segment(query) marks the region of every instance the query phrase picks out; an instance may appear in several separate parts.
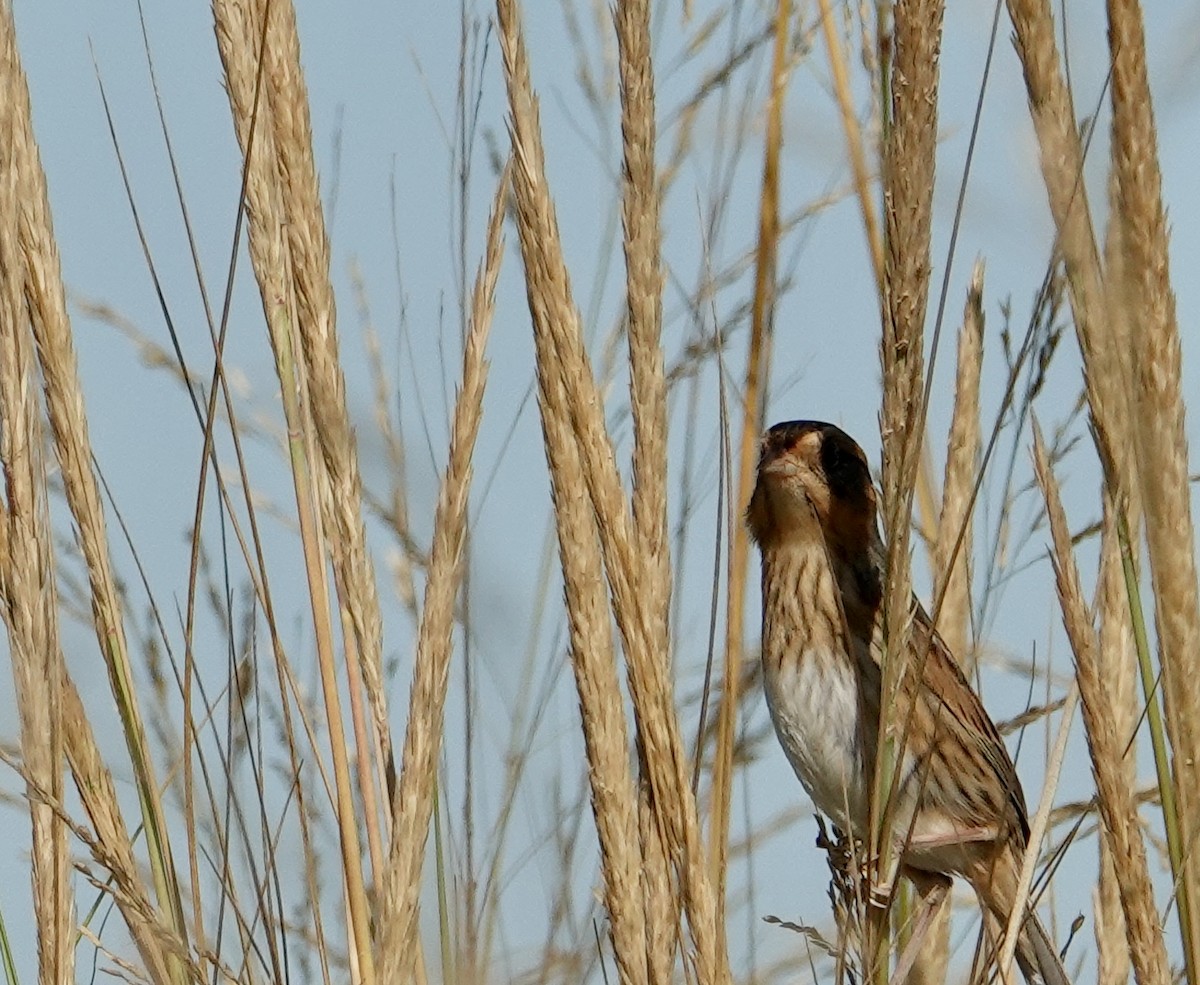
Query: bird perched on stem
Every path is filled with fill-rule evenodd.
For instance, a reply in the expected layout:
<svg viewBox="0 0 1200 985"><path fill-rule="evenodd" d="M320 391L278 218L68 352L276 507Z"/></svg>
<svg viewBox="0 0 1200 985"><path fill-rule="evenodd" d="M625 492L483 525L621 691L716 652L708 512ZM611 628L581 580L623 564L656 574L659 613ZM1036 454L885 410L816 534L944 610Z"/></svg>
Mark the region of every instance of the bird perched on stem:
<svg viewBox="0 0 1200 985"><path fill-rule="evenodd" d="M864 452L837 426L812 420L776 424L763 436L756 483L746 518L762 559L762 656L765 694L775 730L793 768L818 810L849 834L864 839L868 831L880 716L884 547L878 531L876 497ZM909 944L897 963L897 978L906 974L936 910L945 902L952 876L965 877L990 912L1005 925L1013 908L1029 830L1027 810L1015 767L991 719L922 607L913 600L909 640L896 696L896 768L886 818L898 870L913 882L923 901ZM1030 910L1021 926L1016 958L1029 985L1068 985L1068 978L1044 927Z"/></svg>

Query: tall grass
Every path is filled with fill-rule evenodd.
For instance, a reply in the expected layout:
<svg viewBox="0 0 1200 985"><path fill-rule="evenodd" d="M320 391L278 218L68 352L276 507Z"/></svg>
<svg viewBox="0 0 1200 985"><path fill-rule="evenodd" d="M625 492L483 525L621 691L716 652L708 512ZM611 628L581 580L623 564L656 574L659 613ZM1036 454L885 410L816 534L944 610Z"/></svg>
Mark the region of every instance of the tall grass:
<svg viewBox="0 0 1200 985"><path fill-rule="evenodd" d="M1041 877L1029 894L1052 902L1062 853L1087 854L1078 831L1096 830L1094 945L1070 944L1067 965L1102 983L1200 981L1196 660L1200 628L1178 323L1141 9L1134 0L1108 2L1111 134L1082 133L1050 3L1007 3L1052 223L1046 271L1024 330L986 292L981 262L970 277L952 368L940 348L954 254L939 255L934 188L967 180L939 151L941 3L710 8L619 0L612 12L563 6L581 89L615 173L593 296L572 264L553 135L545 132L529 35L534 5L461 10L453 134L454 260L462 329L450 372L435 503L423 524L409 487L415 433L435 434L428 409L408 420L370 309L371 286L354 277L387 490L374 489L335 297L338 280L291 0L214 0L212 22L242 170L223 303L214 303L194 250L209 334L204 370L188 367L163 297L170 347L127 328L187 394L201 434L182 595L173 617L101 476L134 464L96 461L42 165L10 8L0 21L0 317L0 589L18 717L7 761L19 781L37 942L0 938L17 974L55 983L85 979L93 962L132 980L388 982L869 980L886 983L911 912L904 891L885 909L863 903L889 871L888 795L904 740L902 703L889 699L868 843L823 837L833 876L797 830L795 810L764 818L750 801L756 759L775 754L759 723L750 547L740 521L768 408L810 417L801 393L779 385L803 349L839 345L836 326L786 334L779 313L803 266L811 221L851 197L861 219L864 284L831 286L877 300L879 364L863 364L847 401L877 409L887 561L885 689L898 696L915 556L932 572L930 608L963 667L978 673L999 585L1023 577L1010 545L1048 549L1074 680L1021 666L1028 707L1012 730L1071 716L1077 686L1095 797L1055 813L1052 781L1035 809ZM550 491L547 515L506 517L545 536L523 664L498 668L479 656L505 623L480 612L471 575L495 471L521 421L520 400L487 392L489 333L499 319L528 333L526 374L546 469L528 481ZM288 500L268 510L254 493L265 465L245 446L273 443L236 394L227 347L238 267L248 257L277 382L273 474L285 476ZM821 56L848 177L804 205L789 198L790 83ZM958 946L971 919L956 911L928 941L911 981L992 980L1006 928L983 925L969 972ZM764 926L758 856L781 835L797 868L796 911L828 882L833 920ZM1045 441L1036 421L1067 317L1082 359L1087 434L1070 413ZM103 701L80 692L63 625L81 617L103 664L122 744L105 742ZM684 261L668 253L664 216L691 168L706 171L699 246ZM554 865L541 910L507 890L515 828L549 834L528 856ZM1090 512L1067 519L1058 485L1067 459L1093 461L1101 478ZM534 766L555 690L571 694L567 766ZM1108 153L1111 199L1103 234L1084 179L1087 153ZM485 740L490 673L516 692L507 733ZM674 68L691 79L678 110L660 95ZM493 197L485 222L471 230L470 194L485 185ZM287 562L266 542L278 517L287 522ZM522 285L527 305L503 308L505 276ZM488 128L496 137L486 181L475 170ZM755 219L732 233L735 202L755 202ZM520 951L505 941L515 925L543 943ZM393 552L390 591L378 575L383 544ZM679 40L680 64L664 66L664 35ZM182 227L194 237L183 182L177 183ZM504 105L481 127L485 89ZM939 362L954 395L942 402L934 382ZM1142 779L1136 748L1148 747L1154 778ZM1155 871L1161 829L1168 876ZM160 121L178 180L166 109ZM679 615L708 609L703 629ZM605 289L606 262L625 275ZM613 296L609 335L596 331Z"/></svg>

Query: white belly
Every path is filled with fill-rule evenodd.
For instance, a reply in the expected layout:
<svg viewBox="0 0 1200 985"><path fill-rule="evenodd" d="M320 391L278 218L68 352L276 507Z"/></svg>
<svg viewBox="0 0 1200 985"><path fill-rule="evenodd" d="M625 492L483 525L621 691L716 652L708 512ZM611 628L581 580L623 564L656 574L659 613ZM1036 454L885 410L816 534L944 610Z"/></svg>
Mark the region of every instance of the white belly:
<svg viewBox="0 0 1200 985"><path fill-rule="evenodd" d="M787 661L782 668L764 671L765 697L779 740L795 772L819 812L827 816L844 831L862 833L867 825L867 786L870 782L861 745L860 706L856 676L843 655L808 653L798 661Z"/></svg>

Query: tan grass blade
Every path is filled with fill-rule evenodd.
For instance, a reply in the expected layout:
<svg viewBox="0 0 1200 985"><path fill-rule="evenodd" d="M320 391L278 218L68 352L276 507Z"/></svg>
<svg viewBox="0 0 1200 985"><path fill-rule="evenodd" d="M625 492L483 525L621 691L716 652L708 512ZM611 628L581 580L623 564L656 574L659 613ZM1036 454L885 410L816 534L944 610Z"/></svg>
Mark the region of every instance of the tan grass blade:
<svg viewBox="0 0 1200 985"><path fill-rule="evenodd" d="M939 631L951 651L969 672L974 659L969 649L971 524L970 512L980 455L979 393L982 364L984 320L982 302L984 270L982 261L977 259L970 280L958 341L954 402L947 448L942 500L933 549L935 615ZM945 981L949 957L950 909L941 908L909 975L910 985L940 985Z"/></svg>
<svg viewBox="0 0 1200 985"><path fill-rule="evenodd" d="M424 604L422 612L401 767L392 809L393 829L379 903L377 926L380 981L385 983L410 981L418 948L417 919L421 874L432 811L452 644L455 604L461 579L474 446L480 424L487 369L484 354L492 320L495 288L503 252L502 228L509 170L505 169L492 208L484 259L475 283L470 325L464 347L462 381L455 407L448 462L439 493Z"/></svg>
<svg viewBox="0 0 1200 985"><path fill-rule="evenodd" d="M363 492L355 439L346 404L345 380L341 369L334 300L330 277L330 250L320 200L307 98L301 66L294 8L290 2L272 2L267 38L264 88L271 110L268 118L274 129L283 204L288 218L286 229L297 308L297 320L314 433L328 478L321 498L324 523L329 532L330 557L347 648L346 663L351 672L350 696L360 770L359 785L364 801L364 815L374 867L382 863L382 847L378 826L378 780L391 756L391 738L382 666L382 625L373 567L367 546L363 514ZM369 741L360 701L360 674L372 711L374 743Z"/></svg>
<svg viewBox="0 0 1200 985"><path fill-rule="evenodd" d="M1137 481L1125 483L1126 501L1120 507L1109 493L1102 496L1101 556L1095 603L1099 633L1099 657L1109 691L1115 734L1129 737L1129 750L1120 765L1131 788L1136 785L1136 735L1140 714L1136 685L1137 658L1118 533L1118 509L1124 509L1126 526L1135 542L1139 539L1141 507ZM1097 947L1097 979L1100 985L1123 985L1129 978L1131 966L1116 871L1108 838L1100 838L1094 933ZM1132 323L1124 274L1126 253L1121 213L1116 204L1117 182L1110 178L1111 207L1105 245L1106 299L1113 336L1119 340L1118 352L1124 355L1132 353ZM1113 464L1121 475L1136 476L1132 420L1120 419L1110 422L1118 430L1111 444L1122 457ZM1131 371L1123 360L1123 373Z"/></svg>
<svg viewBox="0 0 1200 985"><path fill-rule="evenodd" d="M623 980L634 983L668 981L659 977L661 953L674 951L675 933L670 919L676 910L664 855L644 859L642 854L660 847L662 832L647 832L643 825L655 823L652 813L638 813L634 778L630 766L628 733L604 581L603 564L594 515L588 504L587 489L570 421L562 380L548 373L540 383L539 394L570 631L570 652L580 704L593 809L601 848L605 906L609 915L614 955Z"/></svg>
<svg viewBox="0 0 1200 985"><path fill-rule="evenodd" d="M1168 239L1140 3L1135 0L1111 0L1107 3L1112 73L1112 154L1124 251L1124 282L1130 311L1137 312L1139 330L1133 337L1133 405L1145 530L1153 587L1162 684L1168 712L1166 722L1173 753L1172 762L1180 840L1183 846L1182 872L1177 872L1177 901L1183 929L1183 947L1188 979L1195 982L1200 969L1200 855L1194 850L1200 830L1200 692L1194 684L1200 671L1200 588L1197 581L1181 368L1181 345L1173 290L1170 283Z"/></svg>
<svg viewBox="0 0 1200 985"><path fill-rule="evenodd" d="M1062 713L1055 738L1047 759L1045 775L1038 803L1038 810L1029 820L1029 832L1011 908L1004 930L998 962L1001 977L1007 980L1012 977L1013 963L1022 924L1028 911L1035 873L1066 754L1067 741L1080 701L1080 690L1077 682L1072 682L1062 702ZM1034 916L1029 934L1043 975L1066 980L1061 970L1057 947ZM1052 973L1048 971L1046 961L1055 968Z"/></svg>
<svg viewBox="0 0 1200 985"><path fill-rule="evenodd" d="M311 156L311 136L292 5L289 1L221 0L212 7L234 123L246 162L251 254L280 378L309 586L336 791L336 807L354 960L363 982L374 982L373 949L357 827L359 815L352 795L324 560L331 552L325 530L343 542L333 566L343 612L357 601L364 606L347 637L347 659L363 670L370 694L370 655L379 646L377 603L361 540L361 495L346 428L342 432L329 402L344 402L344 384L339 387L332 296L328 283L328 252ZM372 770L358 771L365 802L374 801ZM353 715L359 750L364 748L362 717ZM378 838L376 816L364 819L371 838ZM339 447L328 456L315 450L331 441ZM385 742L386 730L376 727L376 741ZM345 497L333 510L331 496ZM351 674L352 705L356 695Z"/></svg>
<svg viewBox="0 0 1200 985"><path fill-rule="evenodd" d="M622 208L627 285L627 305L631 379L631 408L635 431L633 505L634 524L651 556L652 577L647 585L654 606L666 606L670 592L670 559L667 539L666 490L667 406L661 335L663 276L660 255L659 200L655 155L656 139L654 80L651 58L650 7L648 0L624 0L616 5L615 17L622 91L622 130L625 160Z"/></svg>
<svg viewBox="0 0 1200 985"><path fill-rule="evenodd" d="M1165 985L1171 978L1162 932L1158 921L1133 790L1122 762L1126 752L1126 736L1117 733L1109 708L1108 687L1099 658L1099 644L1082 591L1073 556L1070 532L1040 432L1035 426L1035 470L1045 498L1054 548L1052 558L1063 619L1074 656L1086 731L1105 834L1110 846L1125 916L1128 945L1139 985Z"/></svg>
<svg viewBox="0 0 1200 985"><path fill-rule="evenodd" d="M660 849L662 832L645 830L656 821L651 813L638 813L635 783L630 764L628 731L603 576L603 564L594 515L587 502L587 492L561 380L548 373L539 392L571 640L570 652L580 704L592 802L601 849L605 907L609 914L614 954L623 980L633 983L670 981L661 977L661 954L675 951L675 934L671 919L676 911L665 854L643 859L643 853Z"/></svg>
<svg viewBox="0 0 1200 985"><path fill-rule="evenodd" d="M17 56L11 10L6 5L0 15L0 86L10 114L11 179L17 203L17 234L24 279L25 309L35 337L53 443L87 571L97 640L107 669L137 787L158 904L179 939L187 939L182 907L159 789L134 686L117 589L108 549L105 519L92 463L92 456L57 249L53 234L45 179L33 134L28 87ZM183 967L172 964L172 977L178 981Z"/></svg>
<svg viewBox="0 0 1200 985"><path fill-rule="evenodd" d="M67 679L62 698L66 750L78 794L92 825L90 835L77 830L95 860L113 880L111 892L141 958L146 976L156 985L179 982L178 967L173 960L186 953L186 944L164 924L157 909L147 896L128 832L125 826L112 776L97 745L92 729L74 684Z"/></svg>
<svg viewBox="0 0 1200 985"><path fill-rule="evenodd" d="M667 653L654 650L655 622L666 618L666 612L649 612L640 584L645 577L611 443L604 427L600 397L583 344L579 317L573 303L545 173L538 111L529 76L528 59L515 1L497 0L499 31L508 89L515 164L514 181L517 221L526 274L527 294L533 318L540 397L547 399L547 380L565 399L602 547L615 617L624 643L642 756L658 829L666 833L674 880L680 889L694 953L695 973L700 982L726 982L729 974L724 955L717 947L715 898L704 862L697 813L666 664Z"/></svg>
<svg viewBox="0 0 1200 985"><path fill-rule="evenodd" d="M863 222L866 242L882 306L886 280L883 238L880 231L875 194L871 191L871 174L867 164L863 128L858 119L850 84L846 53L837 31L837 20L830 0L818 0L822 31L829 56L833 83L852 171L855 191Z"/></svg>
<svg viewBox="0 0 1200 985"><path fill-rule="evenodd" d="M657 980L663 948L674 949L674 893L665 852L656 846L663 833L656 816L640 821L632 797L627 798L627 748L614 745L626 740L619 688L607 667L615 652L608 627L610 617L602 588L602 558L596 512L588 508L589 491L582 451L574 430L566 382L558 368L554 344L546 323L561 320L579 327L560 250L544 257L538 247L557 234L544 178L539 126L518 12L514 3L500 2L497 10L509 89L514 157L514 198L538 353L538 389L571 628L572 652L591 770L593 806L603 853L606 906L611 923L614 954L619 968L633 981ZM601 791L597 781L606 777L615 785Z"/></svg>
<svg viewBox="0 0 1200 985"><path fill-rule="evenodd" d="M942 5L934 0L905 0L894 7L894 62L891 69L891 115L883 146L884 214L885 228L883 334L880 348L883 382L881 421L883 491L882 522L887 548L886 575L882 615L886 650L883 665L883 707L889 709L887 722L881 724L871 812L871 855L880 862L879 876L886 878L891 866L887 816L894 764L901 761L905 710L896 700L906 670L900 657L907 649L911 592L909 538L914 490L918 479L924 424L924 327L930 275L930 231L937 131L937 94ZM887 913L872 913L867 957L873 981L887 981Z"/></svg>
<svg viewBox="0 0 1200 985"><path fill-rule="evenodd" d="M651 56L650 3L646 0L621 0L614 10L620 80L624 169L622 212L626 272L627 322L630 368L630 400L634 429L632 516L645 564L643 588L652 612L668 612L672 579L667 535L667 421L666 388L661 339L663 273L661 267L654 78ZM655 979L668 979L674 954L674 936L664 932L678 917L660 888L646 896L647 906L659 905L653 923L661 929L649 939L654 949L646 955ZM651 871L666 872L665 848L648 799L643 797L640 822L643 841L655 856ZM670 653L666 619L656 619L652 625L653 645L660 653Z"/></svg>
<svg viewBox="0 0 1200 985"><path fill-rule="evenodd" d="M71 882L70 833L53 806L63 802L65 761L62 705L64 669L58 634L58 602L46 490L43 421L36 389L37 376L25 300L18 218L21 212L19 167L29 162L20 160L11 139L0 142L0 463L4 478L4 497L0 505L0 611L7 629L19 728L21 761L20 773L26 781L26 800L31 822L33 912L36 927L39 981L47 985L74 981L74 896ZM0 102L0 133L20 134L21 128L13 116L21 101L9 92ZM13 79L15 51L7 9L1 26L5 82Z"/></svg>
<svg viewBox="0 0 1200 985"><path fill-rule="evenodd" d="M970 508L980 457L980 384L983 356L984 317L982 303L984 272L982 261L977 261L972 272L959 335L955 381L955 396L948 439L942 502L934 553L935 590L932 598L941 600L937 611L938 629L952 652L969 667L970 576L968 563L972 545Z"/></svg>
<svg viewBox="0 0 1200 985"><path fill-rule="evenodd" d="M1124 450L1115 444L1131 408L1120 341L1109 322L1096 243L1081 181L1082 149L1056 48L1055 27L1048 3L1043 0L1008 0L1042 156L1042 168L1067 273L1076 330L1084 358L1087 394L1108 493L1120 505L1132 477L1118 470ZM1122 32L1122 82L1118 85L1116 60L1113 77L1115 170L1118 188L1118 210L1127 213L1122 231L1126 267L1122 275L1126 288L1151 292L1140 300L1158 314L1158 331L1141 333L1148 344L1135 351L1135 380L1152 365L1158 377L1133 403L1134 421L1153 420L1161 430L1148 452L1138 455L1143 488L1165 476L1162 506L1175 530L1192 529L1185 498L1181 500L1175 484L1184 452L1182 408L1178 393L1178 335L1172 328L1165 269L1165 241L1157 183L1142 172L1154 145L1148 90L1136 82L1145 62L1138 29L1112 20L1112 31ZM1173 638L1171 657L1163 660L1163 683L1169 710L1166 720L1176 774L1175 788L1186 788L1182 798L1193 799L1198 769L1194 717L1197 697L1184 683L1193 654L1180 655L1175 645L1195 637L1197 618L1194 560L1180 557L1181 536L1171 545L1160 544L1161 573L1172 572L1155 590L1175 593L1169 602L1159 597L1160 639ZM1178 900L1189 978L1194 978L1194 916L1191 904L1195 853L1189 853L1190 860L1178 876ZM1166 822L1173 867L1178 869L1195 825L1194 811L1181 810ZM1163 434L1167 447L1155 450ZM1150 138L1139 150L1130 145ZM1128 194L1130 209L1119 203Z"/></svg>
<svg viewBox="0 0 1200 985"><path fill-rule="evenodd" d="M767 123L758 222L750 337L745 384L742 389L742 422L734 504L739 518L752 494L761 433L765 423L762 419L776 298L780 165L783 142L783 116L790 72L788 41L792 25L791 0L777 0L773 26L772 83L767 106ZM725 950L724 926L729 830L739 690L744 665L745 591L750 554L749 531L743 522L731 531L722 697L717 716L717 736L713 756L709 829L709 860L721 915L718 923L721 950Z"/></svg>
<svg viewBox="0 0 1200 985"><path fill-rule="evenodd" d="M1102 271L1083 180L1083 147L1076 127L1074 110L1059 61L1055 26L1048 0L1007 0L1016 46L1023 68L1031 113L1040 151L1042 172L1057 233L1057 246L1063 258L1076 330L1084 357L1087 394L1091 413L1103 434L1118 434L1112 422L1128 415L1126 390L1120 383L1122 376L1119 351L1107 318Z"/></svg>

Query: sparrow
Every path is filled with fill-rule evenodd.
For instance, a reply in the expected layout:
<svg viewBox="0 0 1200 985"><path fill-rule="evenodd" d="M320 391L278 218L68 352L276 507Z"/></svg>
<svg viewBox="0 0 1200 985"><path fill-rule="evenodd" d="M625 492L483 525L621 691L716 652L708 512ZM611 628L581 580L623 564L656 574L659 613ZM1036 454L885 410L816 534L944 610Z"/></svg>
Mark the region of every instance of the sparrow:
<svg viewBox="0 0 1200 985"><path fill-rule="evenodd" d="M834 424L795 420L772 426L763 436L755 486L745 517L761 555L763 682L769 712L783 751L818 811L855 838L867 837L880 720L884 546L877 526L877 499L866 457L856 442ZM1029 836L1028 812L1016 769L995 726L922 606L913 598L905 672L900 687L899 763L887 816L898 871L912 881L924 903L909 945L897 962L897 979L906 973L936 910L944 904L954 875L967 880L986 909L1006 925L1015 900L1020 869ZM1016 952L1017 961L1029 985L1069 985L1054 945L1035 914L1025 913Z"/></svg>

